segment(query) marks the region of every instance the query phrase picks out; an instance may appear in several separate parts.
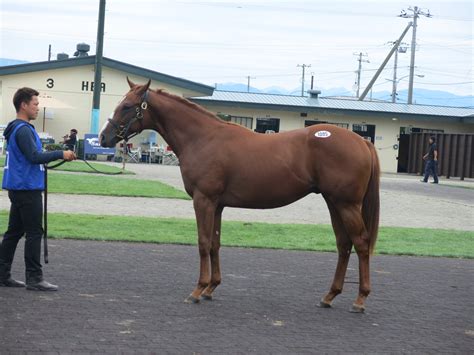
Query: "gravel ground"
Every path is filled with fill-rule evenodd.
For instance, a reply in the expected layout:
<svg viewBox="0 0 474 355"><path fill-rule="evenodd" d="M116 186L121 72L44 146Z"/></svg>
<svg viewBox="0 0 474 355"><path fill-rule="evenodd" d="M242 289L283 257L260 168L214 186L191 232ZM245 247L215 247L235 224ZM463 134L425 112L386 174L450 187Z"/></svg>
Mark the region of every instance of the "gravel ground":
<svg viewBox="0 0 474 355"><path fill-rule="evenodd" d="M394 226L465 230L474 230L474 180L461 181L456 179L447 180L442 178L439 185L421 183L418 176L390 174L383 174L381 181L381 226ZM194 218L194 212L191 201L173 199L139 198L54 194L50 194L48 200L48 209L50 213L60 212L111 215L175 217ZM223 220L256 221L275 223L301 223L330 224L330 216L322 196L312 194L290 205L280 208L268 210L256 210L233 208L224 209ZM127 169L135 172L137 175L123 177L155 180L183 189L179 167L150 164L128 164ZM9 208L7 193L3 190L0 194L0 210ZM64 206L68 206L66 212Z"/></svg>

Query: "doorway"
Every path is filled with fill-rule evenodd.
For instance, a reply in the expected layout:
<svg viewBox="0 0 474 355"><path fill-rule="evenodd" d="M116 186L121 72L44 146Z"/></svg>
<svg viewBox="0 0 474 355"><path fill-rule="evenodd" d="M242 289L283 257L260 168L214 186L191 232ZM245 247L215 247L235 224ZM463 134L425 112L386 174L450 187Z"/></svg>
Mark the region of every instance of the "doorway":
<svg viewBox="0 0 474 355"><path fill-rule="evenodd" d="M280 119L278 118L257 118L256 123L256 127L255 132L262 133L277 133L279 132L280 124Z"/></svg>
<svg viewBox="0 0 474 355"><path fill-rule="evenodd" d="M365 139L373 143L375 142L375 131L376 125L366 124L353 124L353 132L358 134L364 138Z"/></svg>

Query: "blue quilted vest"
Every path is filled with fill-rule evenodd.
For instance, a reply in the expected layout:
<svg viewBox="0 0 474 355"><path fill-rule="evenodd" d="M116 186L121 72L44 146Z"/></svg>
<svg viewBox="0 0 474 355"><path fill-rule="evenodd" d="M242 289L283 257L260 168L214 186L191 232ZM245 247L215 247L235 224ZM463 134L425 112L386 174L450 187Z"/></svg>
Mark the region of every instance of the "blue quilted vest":
<svg viewBox="0 0 474 355"><path fill-rule="evenodd" d="M35 137L36 145L37 148L40 152L42 148L41 142L38 135L33 127L26 123L24 124L18 124L14 129L7 142L6 160L3 175L2 188L6 190L44 190L44 168L43 164L33 164L27 160L17 144L16 139L16 133L20 127L27 126L31 129Z"/></svg>

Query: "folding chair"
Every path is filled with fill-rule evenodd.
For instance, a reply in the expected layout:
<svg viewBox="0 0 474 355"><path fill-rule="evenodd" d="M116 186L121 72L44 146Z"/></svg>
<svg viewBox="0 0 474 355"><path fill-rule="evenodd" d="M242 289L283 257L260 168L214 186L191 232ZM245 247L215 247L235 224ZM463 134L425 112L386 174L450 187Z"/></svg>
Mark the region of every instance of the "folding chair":
<svg viewBox="0 0 474 355"><path fill-rule="evenodd" d="M130 147L131 145L130 149L127 144L127 162L131 162L138 163L141 161L141 147L134 148L133 149L131 144Z"/></svg>

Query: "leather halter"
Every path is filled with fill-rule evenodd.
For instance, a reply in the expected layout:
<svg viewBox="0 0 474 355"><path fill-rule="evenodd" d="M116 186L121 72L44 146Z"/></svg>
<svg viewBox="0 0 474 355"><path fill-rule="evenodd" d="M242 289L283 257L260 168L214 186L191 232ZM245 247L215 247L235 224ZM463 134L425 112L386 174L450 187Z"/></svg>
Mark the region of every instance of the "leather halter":
<svg viewBox="0 0 474 355"><path fill-rule="evenodd" d="M135 109L136 113L134 117L126 124L118 125L110 118L108 118L108 122L115 128L116 133L116 137L127 142L131 138L137 135L143 131L143 111L147 110L148 105L147 101L148 97L148 90L141 96L141 103L136 106ZM137 121L140 123L140 130L129 135L128 134L131 125Z"/></svg>

